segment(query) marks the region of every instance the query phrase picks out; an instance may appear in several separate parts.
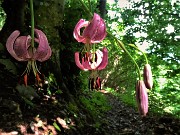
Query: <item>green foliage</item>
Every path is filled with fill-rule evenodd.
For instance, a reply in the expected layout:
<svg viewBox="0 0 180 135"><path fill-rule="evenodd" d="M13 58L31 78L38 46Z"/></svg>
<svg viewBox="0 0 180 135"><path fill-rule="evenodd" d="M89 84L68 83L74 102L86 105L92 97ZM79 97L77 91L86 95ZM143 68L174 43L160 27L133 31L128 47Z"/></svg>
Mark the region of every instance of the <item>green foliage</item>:
<svg viewBox="0 0 180 135"><path fill-rule="evenodd" d="M123 90L117 91L111 88L105 88L106 90L112 94L117 97L121 100L128 105L132 107L136 107L135 93L135 89L133 89L126 91Z"/></svg>
<svg viewBox="0 0 180 135"><path fill-rule="evenodd" d="M74 103L68 103L68 109L76 118L77 116L77 114L79 110L78 109L77 105Z"/></svg>
<svg viewBox="0 0 180 135"><path fill-rule="evenodd" d="M5 22L6 16L6 15L2 7L0 6L0 30L1 30ZM2 1L0 1L0 5L2 4Z"/></svg>
<svg viewBox="0 0 180 135"><path fill-rule="evenodd" d="M108 5L108 14L106 20L109 31L124 42L127 48L142 70L145 63L143 56L138 52L133 49L128 47L127 44L135 44L139 47L146 51L149 62L152 68L154 83L153 89L149 93L150 112L158 114L170 114L179 117L180 110L179 107L180 98L178 95L180 88L179 89L180 75L179 73L180 69L179 62L180 57L179 50L179 30L178 15L179 3L167 0L162 2L158 1L143 0L141 1L131 1L131 6L126 8L120 9L117 4L112 5ZM109 62L108 66L101 74L102 78L104 78L103 83L104 87L108 87L112 88L113 94L120 97L120 99L129 104L134 106L136 105L134 93L135 92L136 70L130 59L121 50L112 39L106 38L103 44L106 44L109 52ZM171 29L167 30L169 26Z"/></svg>
<svg viewBox="0 0 180 135"><path fill-rule="evenodd" d="M94 119L95 121L97 118L97 121L102 117L104 112L108 111L110 108L110 107L105 96L104 97L103 93L94 91L90 92L88 91L84 91L84 93L81 97L80 95L80 101L83 105L89 112Z"/></svg>
<svg viewBox="0 0 180 135"><path fill-rule="evenodd" d="M150 110L153 112L165 115L173 115L178 118L180 118L180 106L178 102L180 97L176 96L179 94L176 92L171 92L168 94L167 90L165 93L164 91L159 93L157 92L150 92L149 95Z"/></svg>
<svg viewBox="0 0 180 135"><path fill-rule="evenodd" d="M53 73L49 73L48 77L45 78L45 85L47 86L46 91L47 89L47 94L49 95L58 94L58 95L63 93L61 89L59 89L59 87L57 83L56 79Z"/></svg>
<svg viewBox="0 0 180 135"><path fill-rule="evenodd" d="M103 80L103 83L102 83L104 87L108 87L120 92L123 91L127 93L131 92L134 87L134 85L136 81L137 75L137 71L135 66L132 61L126 53L117 45L116 41L112 39L108 36L103 42L102 44L106 46L108 49L108 65L105 70L101 71L101 76ZM108 13L106 17L106 23L108 31L109 31L119 39L120 39L125 43L132 43L130 42L134 40L132 39L131 39L126 36L124 36L125 32L125 27L124 23L122 19L122 14L123 10L119 8L117 4L113 4L115 5L108 5ZM125 46L135 60L140 58L139 57L138 53L131 48L125 44Z"/></svg>
<svg viewBox="0 0 180 135"><path fill-rule="evenodd" d="M56 122L54 122L53 125L58 131L61 131L60 127L58 126Z"/></svg>

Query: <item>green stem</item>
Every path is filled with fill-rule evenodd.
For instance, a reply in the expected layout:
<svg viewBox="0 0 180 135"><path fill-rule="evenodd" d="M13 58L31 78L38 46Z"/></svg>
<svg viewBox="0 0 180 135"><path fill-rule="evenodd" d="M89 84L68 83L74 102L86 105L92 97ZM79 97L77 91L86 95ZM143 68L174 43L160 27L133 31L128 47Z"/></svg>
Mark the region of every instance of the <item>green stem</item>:
<svg viewBox="0 0 180 135"><path fill-rule="evenodd" d="M92 0L88 0L89 6L89 11L92 12L91 1Z"/></svg>
<svg viewBox="0 0 180 135"><path fill-rule="evenodd" d="M76 0L81 3L87 13L89 13L89 14L92 18L93 15L88 8L83 1L84 0Z"/></svg>
<svg viewBox="0 0 180 135"><path fill-rule="evenodd" d="M33 0L30 0L30 4L31 18L31 36L32 40L31 43L31 47L34 48L34 15L33 4Z"/></svg>
<svg viewBox="0 0 180 135"><path fill-rule="evenodd" d="M95 43L93 46L93 62L95 62L95 54L96 56L95 52L96 54Z"/></svg>
<svg viewBox="0 0 180 135"><path fill-rule="evenodd" d="M142 53L145 59L146 63L147 64L148 64L148 60L146 54L136 46L133 44L127 44L130 46L136 49Z"/></svg>
<svg viewBox="0 0 180 135"><path fill-rule="evenodd" d="M141 80L141 74L140 69L137 63L128 51L125 47L123 43L116 38L116 40L119 45L125 52L125 53L129 54L128 55L134 63L138 71L139 80ZM113 35L112 34L112 36L113 36Z"/></svg>

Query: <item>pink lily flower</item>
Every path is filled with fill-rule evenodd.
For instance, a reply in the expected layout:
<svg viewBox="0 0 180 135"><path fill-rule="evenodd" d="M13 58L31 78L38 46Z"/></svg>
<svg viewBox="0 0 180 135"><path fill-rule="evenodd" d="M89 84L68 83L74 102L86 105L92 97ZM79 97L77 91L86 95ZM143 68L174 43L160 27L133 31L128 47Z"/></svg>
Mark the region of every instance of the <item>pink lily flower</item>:
<svg viewBox="0 0 180 135"><path fill-rule="evenodd" d="M86 43L84 44L98 43L102 41L106 36L107 32L106 34L106 26L104 21L98 14L94 13L93 19L90 21L85 21L84 19L80 19L78 23L76 24L73 34L75 39L79 42ZM82 36L80 33L80 29L82 28L85 27L85 29L83 31Z"/></svg>
<svg viewBox="0 0 180 135"><path fill-rule="evenodd" d="M101 70L105 68L107 66L108 62L108 53L107 48L104 47L102 50L103 51L97 50L95 53L95 55L93 54L92 53L87 56L83 57L82 58L80 63L80 59L79 56L80 56L79 52L76 52L75 55L75 62L77 66L81 69L85 71L90 70ZM95 58L92 57L95 56Z"/></svg>
<svg viewBox="0 0 180 135"><path fill-rule="evenodd" d="M46 36L41 30L35 29L35 33L37 37L36 39L35 37L35 42L39 44L37 48L32 48L31 45L31 36L19 36L20 34L21 33L17 30L12 33L8 38L6 43L6 47L8 51L16 60L20 61L37 60L41 62L42 62L50 58L52 52L47 40Z"/></svg>
<svg viewBox="0 0 180 135"><path fill-rule="evenodd" d="M49 59L52 53L52 52L45 34L40 30L36 29L35 30L35 35L36 35L35 39L34 39L37 44L38 42L38 47L32 47L31 44L31 37L30 35L26 36L19 36L20 34L21 33L17 30L12 33L8 38L6 43L6 47L8 51L11 55L13 57L17 60L20 61L28 61L28 63L25 72L29 73L31 69L32 69L35 76L37 76L37 72L39 72L38 68L37 70L36 60L41 62L45 61ZM23 77L25 77L25 84L27 84L27 74Z"/></svg>
<svg viewBox="0 0 180 135"><path fill-rule="evenodd" d="M140 80L139 80L136 85L136 99L139 111L139 112L142 116L146 116L146 115L148 111L148 96L146 87L144 83L144 81Z"/></svg>

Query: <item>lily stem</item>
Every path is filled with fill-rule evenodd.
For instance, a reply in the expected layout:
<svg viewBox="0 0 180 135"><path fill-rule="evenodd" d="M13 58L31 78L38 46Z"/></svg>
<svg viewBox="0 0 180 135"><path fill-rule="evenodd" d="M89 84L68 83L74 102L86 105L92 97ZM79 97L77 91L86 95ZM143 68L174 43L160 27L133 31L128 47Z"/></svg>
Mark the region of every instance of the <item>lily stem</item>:
<svg viewBox="0 0 180 135"><path fill-rule="evenodd" d="M91 13L92 11L91 0L88 0L89 5L89 9Z"/></svg>
<svg viewBox="0 0 180 135"><path fill-rule="evenodd" d="M81 3L87 13L89 13L89 14L92 18L93 15L89 9L88 8L83 1L84 0L76 0L79 1Z"/></svg>
<svg viewBox="0 0 180 135"><path fill-rule="evenodd" d="M141 79L141 74L140 69L137 63L134 59L129 52L125 47L123 43L115 37L116 38L115 39L120 47L121 48L123 49L126 54L128 54L128 55L134 63L138 71L138 76L140 81ZM111 35L112 36L114 37L115 36Z"/></svg>
<svg viewBox="0 0 180 135"><path fill-rule="evenodd" d="M31 43L31 47L34 48L34 13L33 4L33 0L30 0L30 4L31 18L31 39L32 37Z"/></svg>
<svg viewBox="0 0 180 135"><path fill-rule="evenodd" d="M136 46L134 44L130 44L128 45L136 49L142 53L145 59L146 63L147 64L148 64L148 60L146 54Z"/></svg>
<svg viewBox="0 0 180 135"><path fill-rule="evenodd" d="M95 62L96 53L95 44L93 46L93 62Z"/></svg>

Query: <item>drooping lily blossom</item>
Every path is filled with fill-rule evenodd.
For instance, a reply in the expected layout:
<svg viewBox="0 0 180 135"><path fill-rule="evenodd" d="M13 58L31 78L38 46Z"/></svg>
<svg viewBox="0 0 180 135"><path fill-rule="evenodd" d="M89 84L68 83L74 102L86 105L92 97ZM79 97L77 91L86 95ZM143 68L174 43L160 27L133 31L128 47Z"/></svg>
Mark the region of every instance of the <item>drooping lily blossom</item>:
<svg viewBox="0 0 180 135"><path fill-rule="evenodd" d="M138 107L139 112L142 116L146 116L146 115L148 111L148 96L146 87L144 83L144 81L140 80L139 80L136 85L136 99Z"/></svg>
<svg viewBox="0 0 180 135"><path fill-rule="evenodd" d="M12 33L8 38L6 43L6 47L8 51L11 55L13 57L17 60L20 61L28 61L28 63L25 72L28 73L29 73L31 69L32 69L35 76L37 77L38 69L37 70L36 60L42 62L48 60L50 57L52 52L45 34L40 30L36 29L35 30L35 42L39 45L36 47L32 47L31 44L31 40L32 40L30 35L26 36L20 36L20 32L17 30ZM27 84L27 74L25 74L24 79L26 86Z"/></svg>
<svg viewBox="0 0 180 135"><path fill-rule="evenodd" d="M152 89L153 84L153 80L152 75L151 66L148 64L147 63L144 67L143 75L144 77L144 82L147 89Z"/></svg>
<svg viewBox="0 0 180 135"><path fill-rule="evenodd" d="M80 61L80 53L78 52L75 53L75 62L77 66L81 69L85 71L90 70L101 70L105 68L107 66L108 62L108 52L107 48L104 47L101 51L99 50L98 50L94 53L96 54L90 53L89 54L82 57Z"/></svg>
<svg viewBox="0 0 180 135"><path fill-rule="evenodd" d="M35 29L35 33L37 37L36 39L35 37L35 42L38 43L38 47L36 48L34 47L33 49L31 46L31 36L19 36L20 34L21 33L17 30L12 33L8 38L6 43L6 47L8 51L16 60L20 61L37 60L41 62L42 62L50 58L51 54L51 49L48 43L46 36L41 30Z"/></svg>
<svg viewBox="0 0 180 135"><path fill-rule="evenodd" d="M76 24L73 34L75 39L79 42L86 43L84 44L98 43L102 41L106 36L106 26L104 21L98 14L94 13L93 19L90 21L86 21L83 19L78 20L80 21ZM80 29L84 27L85 27L82 33L82 34L81 36Z"/></svg>
<svg viewBox="0 0 180 135"><path fill-rule="evenodd" d="M101 90L101 81L100 77L95 77L97 78L90 78L89 81L89 89L91 90L96 89L97 90Z"/></svg>

